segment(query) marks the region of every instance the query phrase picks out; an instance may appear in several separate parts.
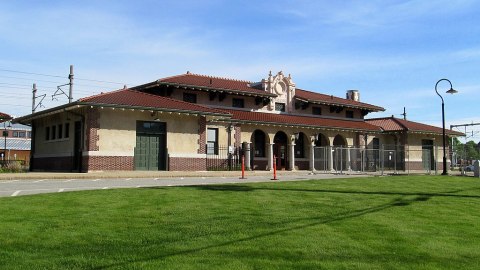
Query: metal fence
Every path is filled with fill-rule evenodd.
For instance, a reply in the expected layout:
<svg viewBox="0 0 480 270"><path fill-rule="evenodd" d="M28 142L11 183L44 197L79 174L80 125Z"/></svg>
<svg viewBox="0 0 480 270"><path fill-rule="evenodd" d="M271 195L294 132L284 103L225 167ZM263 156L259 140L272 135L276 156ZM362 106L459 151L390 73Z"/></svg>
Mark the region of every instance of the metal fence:
<svg viewBox="0 0 480 270"><path fill-rule="evenodd" d="M318 171L341 173L349 172L380 173L382 174L387 173L437 173L442 165L438 161L441 154L437 147L425 146L419 149L402 146L388 145L380 145L378 149L370 149L347 147L315 147L314 152L314 169Z"/></svg>
<svg viewBox="0 0 480 270"><path fill-rule="evenodd" d="M208 147L207 145L206 163L207 171L228 171L241 170L241 156L243 155L243 151L240 147L224 146Z"/></svg>

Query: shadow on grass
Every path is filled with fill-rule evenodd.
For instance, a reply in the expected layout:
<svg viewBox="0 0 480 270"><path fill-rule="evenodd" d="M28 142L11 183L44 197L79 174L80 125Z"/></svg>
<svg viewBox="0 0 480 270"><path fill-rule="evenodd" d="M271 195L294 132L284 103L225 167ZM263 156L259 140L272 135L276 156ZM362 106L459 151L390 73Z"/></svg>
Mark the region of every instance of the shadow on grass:
<svg viewBox="0 0 480 270"><path fill-rule="evenodd" d="M442 192L438 193L418 192L400 192L378 191L368 191L346 190L339 190L317 189L302 189L274 187L271 188L267 187L254 187L247 185L230 185L200 185L186 186L189 188L193 188L201 190L214 191L236 191L249 192L258 190L279 191L306 192L331 193L346 194L381 195L410 196L431 197L448 197L471 198L480 198L480 196L476 195L456 194L461 192L477 190L480 190L480 188L465 189Z"/></svg>
<svg viewBox="0 0 480 270"><path fill-rule="evenodd" d="M397 198L387 203L372 207L342 213L328 217L322 216L308 219L314 221L306 224L290 226L286 228L274 230L269 232L257 234L249 237L246 237L201 247L169 252L156 256L147 258L130 260L107 265L99 266L92 269L106 269L114 267L119 267L126 266L127 264L147 262L162 259L169 257L183 255L187 255L215 248L223 247L240 243L256 240L297 230L301 230L312 227L350 219L363 216L369 214L378 212L395 207L404 207L416 202L421 202L429 200L430 196L423 195L412 198Z"/></svg>
<svg viewBox="0 0 480 270"><path fill-rule="evenodd" d="M231 185L225 184L227 185L200 185L190 186L188 187L195 188L200 190L217 191L237 191L246 192L253 191L258 188L254 188L250 186L240 185Z"/></svg>

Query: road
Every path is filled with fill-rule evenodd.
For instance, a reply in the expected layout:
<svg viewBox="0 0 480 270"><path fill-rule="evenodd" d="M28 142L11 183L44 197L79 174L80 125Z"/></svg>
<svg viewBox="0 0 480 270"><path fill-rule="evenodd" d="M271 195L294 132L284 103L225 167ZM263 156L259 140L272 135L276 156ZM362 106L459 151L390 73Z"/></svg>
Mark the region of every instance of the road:
<svg viewBox="0 0 480 270"><path fill-rule="evenodd" d="M12 197L45 193L67 192L85 190L115 189L120 188L138 188L147 187L170 186L204 185L211 184L240 183L263 182L271 182L272 176L262 175L264 176L252 176L242 180L238 177L227 177L223 176L213 177L179 177L153 178L115 178L69 179L27 179L5 180L0 180L0 197ZM323 174L318 174L298 173L300 174L280 176L277 181L294 181L312 179L325 179L354 177L361 177L367 175L345 175Z"/></svg>

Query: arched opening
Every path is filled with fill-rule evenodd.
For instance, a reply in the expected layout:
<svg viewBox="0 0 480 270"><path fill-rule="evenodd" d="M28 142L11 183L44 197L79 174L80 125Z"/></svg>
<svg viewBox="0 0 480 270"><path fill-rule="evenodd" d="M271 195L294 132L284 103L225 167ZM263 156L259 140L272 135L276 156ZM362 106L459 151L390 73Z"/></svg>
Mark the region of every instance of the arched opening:
<svg viewBox="0 0 480 270"><path fill-rule="evenodd" d="M276 160L277 169L283 169L287 168L288 164L288 151L287 147L288 143L288 138L287 136L284 132L280 131L278 132L277 132L274 138L274 155L275 155L277 159Z"/></svg>
<svg viewBox="0 0 480 270"><path fill-rule="evenodd" d="M336 135L334 138L333 145L339 147L339 146L343 146L343 147L347 146L346 140L340 135Z"/></svg>
<svg viewBox="0 0 480 270"><path fill-rule="evenodd" d="M343 136L339 135L334 136L333 145L333 161L334 170L338 171L342 171L346 169L347 167L347 153L348 149L346 149L347 145L346 141Z"/></svg>
<svg viewBox="0 0 480 270"><path fill-rule="evenodd" d="M259 130L255 130L252 135L251 139L253 156L256 157L265 157L266 155L266 135L263 131Z"/></svg>
<svg viewBox="0 0 480 270"><path fill-rule="evenodd" d="M324 135L320 133L319 133L316 138L315 145L315 146L320 147L324 147L329 146L329 142L327 137Z"/></svg>
<svg viewBox="0 0 480 270"><path fill-rule="evenodd" d="M309 140L303 132L300 132L298 135L298 140L296 137L294 149L295 153L295 158L305 158L306 149L305 148L305 142Z"/></svg>
<svg viewBox="0 0 480 270"><path fill-rule="evenodd" d="M314 162L314 166L316 170L321 170L326 171L328 168L328 162L330 157L329 153L330 149L330 144L328 138L323 134L320 133L316 136L315 141L315 146L314 155L315 159Z"/></svg>

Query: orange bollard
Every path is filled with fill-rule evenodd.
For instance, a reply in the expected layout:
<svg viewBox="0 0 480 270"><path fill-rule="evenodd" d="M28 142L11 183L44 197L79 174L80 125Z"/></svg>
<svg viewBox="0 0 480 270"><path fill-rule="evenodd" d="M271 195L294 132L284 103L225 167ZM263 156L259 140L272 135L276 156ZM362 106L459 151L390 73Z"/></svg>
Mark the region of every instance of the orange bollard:
<svg viewBox="0 0 480 270"><path fill-rule="evenodd" d="M270 180L279 180L277 179L276 170L276 157L274 154L273 159L273 168L274 174L273 179Z"/></svg>

